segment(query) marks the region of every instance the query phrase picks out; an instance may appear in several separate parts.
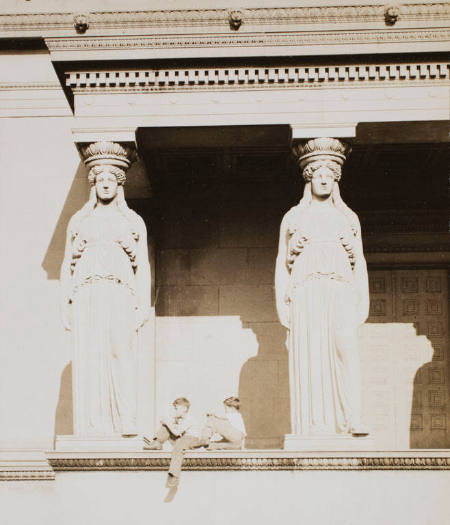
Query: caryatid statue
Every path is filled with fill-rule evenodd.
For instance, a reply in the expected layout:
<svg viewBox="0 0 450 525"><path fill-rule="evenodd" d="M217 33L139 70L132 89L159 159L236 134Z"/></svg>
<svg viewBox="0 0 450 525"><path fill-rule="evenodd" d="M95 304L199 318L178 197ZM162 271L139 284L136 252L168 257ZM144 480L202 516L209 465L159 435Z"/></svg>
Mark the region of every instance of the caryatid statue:
<svg viewBox="0 0 450 525"><path fill-rule="evenodd" d="M110 142L97 142L81 150L89 171L90 200L72 217L68 225L65 255L61 271L62 315L64 327L72 332L73 348L73 360L74 433L76 437L87 438L94 436L134 436L138 433L136 420L137 406L137 357L136 352L137 332L150 316L150 269L148 256L146 228L143 219L126 205L123 188L127 171L133 159L133 153L127 146Z"/></svg>
<svg viewBox="0 0 450 525"><path fill-rule="evenodd" d="M302 437L347 435L349 437L367 435L367 431L361 426L360 368L357 344L357 329L368 317L369 300L367 266L363 253L360 224L357 216L342 200L339 190L342 166L350 148L338 140L330 138L318 138L294 149L305 181L304 195L299 203L288 211L282 220L276 268L276 302L280 321L288 330L288 338L292 435Z"/></svg>

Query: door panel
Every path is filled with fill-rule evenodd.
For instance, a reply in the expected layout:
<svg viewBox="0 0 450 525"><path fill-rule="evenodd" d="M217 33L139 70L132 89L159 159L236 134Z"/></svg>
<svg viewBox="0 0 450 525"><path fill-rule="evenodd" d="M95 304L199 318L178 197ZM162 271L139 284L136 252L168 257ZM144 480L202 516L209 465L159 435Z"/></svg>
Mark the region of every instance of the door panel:
<svg viewBox="0 0 450 525"><path fill-rule="evenodd" d="M450 418L449 405L449 382L448 287L447 271L443 270L376 270L370 272L371 307L368 322L362 327L360 334L363 394L363 406L366 419L371 427L378 446L382 448L450 448L450 437L448 426Z"/></svg>

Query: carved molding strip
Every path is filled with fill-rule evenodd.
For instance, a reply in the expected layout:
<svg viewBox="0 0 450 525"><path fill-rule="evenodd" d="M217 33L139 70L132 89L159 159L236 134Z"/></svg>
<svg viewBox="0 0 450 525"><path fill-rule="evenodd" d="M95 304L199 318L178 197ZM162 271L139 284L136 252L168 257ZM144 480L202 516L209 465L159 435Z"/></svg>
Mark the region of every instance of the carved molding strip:
<svg viewBox="0 0 450 525"><path fill-rule="evenodd" d="M0 91L8 91L31 90L60 90L61 86L58 82L25 82L21 83L13 82L0 82Z"/></svg>
<svg viewBox="0 0 450 525"><path fill-rule="evenodd" d="M314 25L328 23L380 22L384 20L385 12L385 5L338 6L334 5L317 7L265 8L242 9L244 24L277 25L291 23L301 23ZM125 11L89 13L89 25L91 29L116 28L164 27L183 26L201 27L219 25L229 26L229 13L227 9L200 9L194 10ZM62 30L74 30L74 15L70 13L38 13L36 14L10 14L0 15L0 31L11 31ZM450 4L443 2L431 4L404 4L398 6L399 18L406 21L442 21L450 17Z"/></svg>
<svg viewBox="0 0 450 525"><path fill-rule="evenodd" d="M208 455L204 457L187 457L184 461L183 470L450 470L450 457L404 457L400 456L392 457L374 457L370 456L362 457L272 457L213 457ZM49 462L55 471L92 470L168 470L170 458L167 454L162 457L108 457L78 457L74 458L62 457L50 457Z"/></svg>
<svg viewBox="0 0 450 525"><path fill-rule="evenodd" d="M55 472L51 469L45 469L41 470L16 470L18 471L10 470L0 470L0 481L39 481L48 480L50 481L55 479Z"/></svg>
<svg viewBox="0 0 450 525"><path fill-rule="evenodd" d="M160 49L224 47L250 47L283 46L327 45L348 44L379 44L441 41L445 42L450 40L450 29L420 29L417 30L324 31L310 32L250 33L223 35L217 34L188 36L178 35L162 35L135 37L100 37L60 38L46 38L45 42L50 52L71 51L106 50Z"/></svg>
<svg viewBox="0 0 450 525"><path fill-rule="evenodd" d="M42 480L55 480L55 474L48 462L44 452L36 450L28 450L0 450L0 481L19 481Z"/></svg>
<svg viewBox="0 0 450 525"><path fill-rule="evenodd" d="M365 87L371 84L440 81L449 79L449 65L441 63L422 63L418 64L356 65L291 67L237 67L206 69L202 68L192 69L134 70L118 71L70 72L66 74L66 86L71 88L74 92L91 92L108 90L143 91L155 91L177 89L228 88L235 89L239 87L248 88L261 87L319 87L325 84L329 87L361 85Z"/></svg>

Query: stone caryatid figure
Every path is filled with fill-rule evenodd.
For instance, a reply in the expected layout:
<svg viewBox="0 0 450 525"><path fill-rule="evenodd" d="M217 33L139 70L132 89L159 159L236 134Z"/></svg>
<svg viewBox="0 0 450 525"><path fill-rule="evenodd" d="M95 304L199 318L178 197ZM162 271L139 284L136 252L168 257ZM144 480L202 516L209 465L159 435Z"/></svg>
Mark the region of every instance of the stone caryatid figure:
<svg viewBox="0 0 450 525"><path fill-rule="evenodd" d="M146 228L143 219L126 205L123 188L133 152L127 147L118 143L97 142L81 150L89 170L90 200L72 217L68 225L65 255L61 271L63 325L72 332L73 346L73 361L74 432L76 437L85 438L92 436L133 436L137 434L136 416L137 408L137 359L136 352L137 332L150 316L150 269L148 257Z"/></svg>
<svg viewBox="0 0 450 525"><path fill-rule="evenodd" d="M294 150L298 158L305 182L304 194L299 203L288 211L282 220L276 270L276 301L280 321L288 330L292 437L337 436L367 435L360 421L360 369L357 345L357 327L367 319L369 302L367 268L363 253L360 225L357 215L343 202L339 190L341 167L349 151L348 147L336 139L320 138L311 140Z"/></svg>

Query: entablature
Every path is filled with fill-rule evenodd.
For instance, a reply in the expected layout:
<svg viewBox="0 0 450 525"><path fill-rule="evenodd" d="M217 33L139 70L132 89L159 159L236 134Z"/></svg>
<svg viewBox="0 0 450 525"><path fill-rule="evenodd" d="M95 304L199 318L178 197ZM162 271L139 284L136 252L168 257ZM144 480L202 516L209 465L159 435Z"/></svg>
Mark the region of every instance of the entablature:
<svg viewBox="0 0 450 525"><path fill-rule="evenodd" d="M448 50L450 5L444 2L405 3L392 6L376 3L353 5L332 5L293 7L245 7L250 3L243 1L242 7L230 9L197 9L143 10L109 11L42 13L37 12L0 14L0 40L43 38L54 60L96 60L230 56L265 56L358 54L388 52L435 52Z"/></svg>

